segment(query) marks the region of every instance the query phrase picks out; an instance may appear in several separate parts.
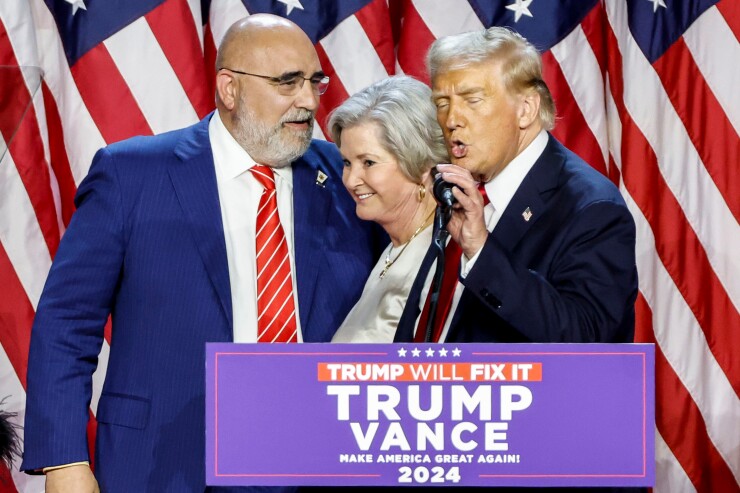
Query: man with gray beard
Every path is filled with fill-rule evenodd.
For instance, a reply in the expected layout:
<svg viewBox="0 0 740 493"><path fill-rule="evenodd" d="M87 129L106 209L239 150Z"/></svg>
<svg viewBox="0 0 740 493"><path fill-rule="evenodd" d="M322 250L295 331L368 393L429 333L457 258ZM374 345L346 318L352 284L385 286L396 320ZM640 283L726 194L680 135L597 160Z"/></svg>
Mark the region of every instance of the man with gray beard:
<svg viewBox="0 0 740 493"><path fill-rule="evenodd" d="M223 37L217 60L216 111L192 127L153 137L137 137L100 149L76 197L77 210L61 243L37 309L29 356L23 471L46 474L46 492L209 492L205 485L205 343L210 342L327 342L354 304L377 257L376 236L354 214L355 205L341 183L342 158L333 144L312 140L313 118L328 82L310 39L295 24L271 15L253 15L234 24ZM113 318L108 368L97 409L95 475L91 472L86 432L93 378L109 315Z"/></svg>

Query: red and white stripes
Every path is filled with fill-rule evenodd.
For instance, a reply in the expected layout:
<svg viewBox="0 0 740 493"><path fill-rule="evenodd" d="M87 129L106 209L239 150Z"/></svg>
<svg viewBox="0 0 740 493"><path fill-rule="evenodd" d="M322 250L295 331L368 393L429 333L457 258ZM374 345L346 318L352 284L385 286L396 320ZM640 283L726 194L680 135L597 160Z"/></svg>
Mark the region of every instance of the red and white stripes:
<svg viewBox="0 0 740 493"><path fill-rule="evenodd" d="M737 356L740 345L740 167L740 96L736 88L740 75L740 26L740 1L723 0L700 16L662 57L651 64L639 49L627 23L627 3L622 0L603 0L559 43L543 55L545 77L555 97L559 115L554 135L618 185L638 225L637 258L640 288L637 304L637 340L656 343L656 492L740 492L740 361ZM158 133L192 124L212 109L215 50L229 25L249 13L240 0L212 0L205 29L199 0L169 0L105 40L69 68L54 18L43 0L3 0L0 4L0 136L0 397L9 396L4 406L23 415L28 347L32 320L55 250L74 210L72 198L99 147L133 135ZM397 72L428 80L423 59L430 44L438 37L484 27L467 1L376 0L343 21L316 45L324 71L333 78L316 118L315 135L324 138L327 113L354 92ZM101 390L110 342L109 329L93 384L92 414ZM15 489L22 493L42 490L41 480L17 472L17 463L12 473Z"/></svg>

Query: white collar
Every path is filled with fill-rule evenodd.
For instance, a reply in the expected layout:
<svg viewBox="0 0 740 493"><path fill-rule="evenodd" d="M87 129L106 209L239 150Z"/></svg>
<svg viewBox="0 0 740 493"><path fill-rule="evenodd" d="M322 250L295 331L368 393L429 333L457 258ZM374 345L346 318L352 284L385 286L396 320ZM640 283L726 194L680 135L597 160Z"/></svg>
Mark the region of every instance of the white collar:
<svg viewBox="0 0 740 493"><path fill-rule="evenodd" d="M531 143L504 168L501 172L490 181L485 184L485 190L493 206L495 211L503 212L506 208L524 179L544 151L549 139L548 134L543 128Z"/></svg>
<svg viewBox="0 0 740 493"><path fill-rule="evenodd" d="M234 138L224 124L217 109L209 122L209 135L213 150L217 180L222 181L233 179L243 174L256 164L255 160L248 153ZM282 179L292 185L292 169L290 165L283 168L272 168L276 179Z"/></svg>

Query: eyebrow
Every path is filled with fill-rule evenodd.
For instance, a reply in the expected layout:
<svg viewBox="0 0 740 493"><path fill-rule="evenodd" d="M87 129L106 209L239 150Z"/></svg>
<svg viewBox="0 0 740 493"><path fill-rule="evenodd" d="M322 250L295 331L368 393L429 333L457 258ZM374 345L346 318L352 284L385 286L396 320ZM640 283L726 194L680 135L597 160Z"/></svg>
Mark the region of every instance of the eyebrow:
<svg viewBox="0 0 740 493"><path fill-rule="evenodd" d="M451 95L457 96L466 96L477 93L485 92L485 88L482 86L475 86L473 87L465 88L459 92L455 92ZM435 100L441 98L449 98L450 95L444 94L437 92L433 92L432 99Z"/></svg>
<svg viewBox="0 0 740 493"><path fill-rule="evenodd" d="M293 71L291 72L286 72L280 75L278 78L289 78L299 76L304 78L304 71ZM322 70L315 72L308 79L318 78L322 78L326 75Z"/></svg>

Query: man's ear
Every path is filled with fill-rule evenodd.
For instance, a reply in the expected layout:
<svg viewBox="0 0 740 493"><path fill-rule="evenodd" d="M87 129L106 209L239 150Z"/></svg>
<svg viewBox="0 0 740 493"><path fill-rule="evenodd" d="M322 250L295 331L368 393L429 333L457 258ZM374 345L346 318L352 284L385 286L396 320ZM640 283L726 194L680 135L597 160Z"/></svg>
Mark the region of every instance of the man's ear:
<svg viewBox="0 0 740 493"><path fill-rule="evenodd" d="M534 122L538 121L540 105L540 95L535 89L529 89L520 96L519 113L519 125L520 129L525 129L532 125Z"/></svg>
<svg viewBox="0 0 740 493"><path fill-rule="evenodd" d="M237 94L236 79L231 75L224 71L220 71L216 77L216 88L219 98L226 109L230 111L233 110L236 104Z"/></svg>

